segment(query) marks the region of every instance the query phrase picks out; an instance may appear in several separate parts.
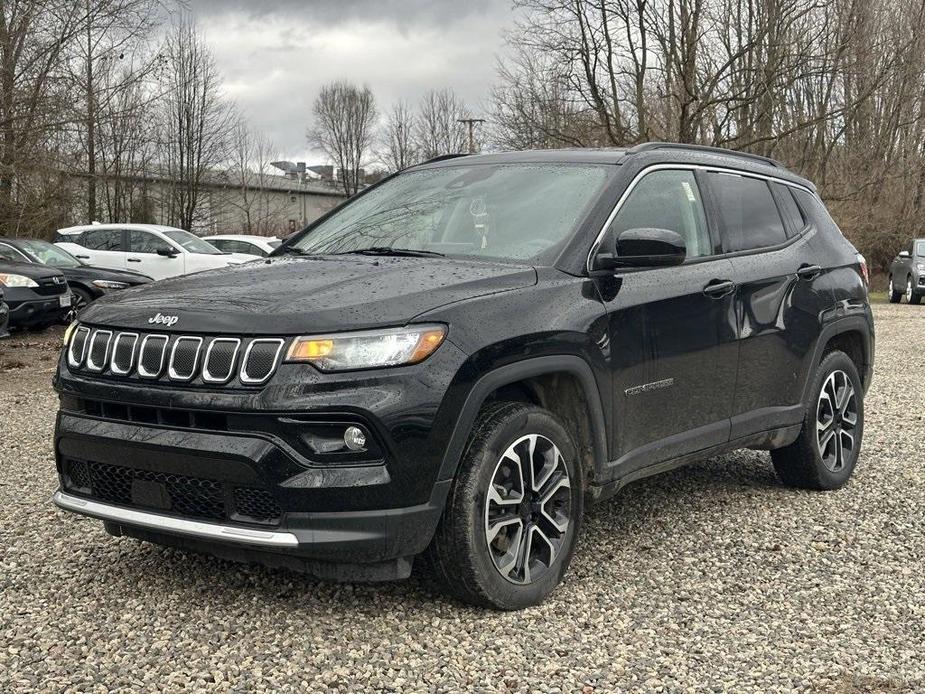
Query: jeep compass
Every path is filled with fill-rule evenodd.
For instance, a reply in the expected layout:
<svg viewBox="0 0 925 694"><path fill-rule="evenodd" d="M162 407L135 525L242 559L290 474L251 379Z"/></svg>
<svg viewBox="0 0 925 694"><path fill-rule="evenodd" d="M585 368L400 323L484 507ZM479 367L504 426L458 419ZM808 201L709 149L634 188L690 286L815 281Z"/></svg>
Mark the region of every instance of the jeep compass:
<svg viewBox="0 0 925 694"><path fill-rule="evenodd" d="M561 582L574 552L585 505L608 497L632 481L735 448L766 449L784 485L826 491L845 485L857 464L864 427L863 397L871 380L874 340L865 262L832 221L812 184L770 159L703 147L651 143L624 150L539 151L441 158L401 172L347 201L284 243L266 260L124 290L94 302L68 330L54 383L61 399L54 442L60 487L53 499L61 508L103 520L107 532L239 560L292 567L332 580L404 579L418 561L454 596L475 604L511 610L539 603Z"/></svg>

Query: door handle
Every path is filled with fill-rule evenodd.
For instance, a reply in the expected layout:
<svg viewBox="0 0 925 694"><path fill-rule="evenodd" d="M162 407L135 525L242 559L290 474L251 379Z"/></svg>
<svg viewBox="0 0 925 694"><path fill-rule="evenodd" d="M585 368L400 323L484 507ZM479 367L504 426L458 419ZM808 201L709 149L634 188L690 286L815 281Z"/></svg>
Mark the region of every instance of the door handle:
<svg viewBox="0 0 925 694"><path fill-rule="evenodd" d="M821 274L823 270L821 266L804 264L800 266L796 273L799 278L809 280L813 279Z"/></svg>
<svg viewBox="0 0 925 694"><path fill-rule="evenodd" d="M127 258L127 262L141 262L141 259L137 258Z"/></svg>
<svg viewBox="0 0 925 694"><path fill-rule="evenodd" d="M89 256L87 255L75 255L76 258L81 259L89 259Z"/></svg>
<svg viewBox="0 0 925 694"><path fill-rule="evenodd" d="M718 299L726 296L732 293L736 288L736 284L730 280L713 280L704 287L703 293L711 298Z"/></svg>

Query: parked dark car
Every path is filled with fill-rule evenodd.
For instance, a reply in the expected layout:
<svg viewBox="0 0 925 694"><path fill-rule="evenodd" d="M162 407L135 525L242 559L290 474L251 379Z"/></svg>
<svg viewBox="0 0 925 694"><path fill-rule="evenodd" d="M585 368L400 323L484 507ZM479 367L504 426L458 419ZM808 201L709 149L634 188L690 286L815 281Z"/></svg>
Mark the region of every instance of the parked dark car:
<svg viewBox="0 0 925 694"><path fill-rule="evenodd" d="M909 304L919 304L925 294L925 238L911 240L906 249L900 251L890 266L888 292L890 303L899 303L904 295Z"/></svg>
<svg viewBox="0 0 925 694"><path fill-rule="evenodd" d="M4 299L4 293L2 288L0 288L0 339L9 337L8 327L9 321L9 308Z"/></svg>
<svg viewBox="0 0 925 694"><path fill-rule="evenodd" d="M71 310L72 297L64 275L55 268L39 264L9 261L0 257L0 285L4 292L4 300L9 308L9 327L42 329L64 322Z"/></svg>
<svg viewBox="0 0 925 694"><path fill-rule="evenodd" d="M0 258L42 264L57 268L62 272L67 280L73 294L73 310L75 314L91 302L110 292L153 282L152 278L138 272L100 268L84 263L65 250L49 242L37 239L0 237Z"/></svg>
<svg viewBox="0 0 925 694"><path fill-rule="evenodd" d="M68 335L54 384L61 396L54 445L61 484L54 501L64 509L102 519L112 534L310 571L320 577L361 580L404 578L421 557L452 594L475 604L510 610L538 603L559 584L573 554L585 503L606 498L635 480L735 448L768 449L780 479L789 486L825 490L845 485L857 463L864 426L863 398L872 377L874 334L864 260L840 232L810 183L768 159L712 149L650 143L618 151L575 150L493 154L439 160L409 169L359 194L288 241L265 261L169 280L91 304Z"/></svg>

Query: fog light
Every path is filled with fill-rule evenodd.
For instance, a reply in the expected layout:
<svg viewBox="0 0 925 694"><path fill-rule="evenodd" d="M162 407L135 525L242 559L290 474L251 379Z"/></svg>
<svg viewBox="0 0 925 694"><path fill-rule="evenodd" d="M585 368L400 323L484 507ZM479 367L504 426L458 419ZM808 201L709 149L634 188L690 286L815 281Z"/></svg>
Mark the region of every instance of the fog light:
<svg viewBox="0 0 925 694"><path fill-rule="evenodd" d="M355 426L348 426L344 432L344 442L348 449L352 451L360 451L365 449L366 443L366 437L363 431L359 428Z"/></svg>

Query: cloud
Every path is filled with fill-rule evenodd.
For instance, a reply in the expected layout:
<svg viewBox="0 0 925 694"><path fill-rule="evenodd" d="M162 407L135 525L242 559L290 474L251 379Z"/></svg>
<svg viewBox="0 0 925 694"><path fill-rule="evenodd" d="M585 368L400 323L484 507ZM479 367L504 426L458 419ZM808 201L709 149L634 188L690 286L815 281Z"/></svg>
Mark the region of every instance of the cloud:
<svg viewBox="0 0 925 694"><path fill-rule="evenodd" d="M502 47L502 31L514 20L507 0L478 0L474 2L426 2L422 0L352 0L301 2L296 1L192 0L191 6L224 74L226 92L233 97L255 127L270 135L285 158L320 158L308 146L305 133L311 119L311 104L323 84L339 78L370 86L383 113L399 98L416 102L428 88L452 87L475 113L480 111L494 77L495 56Z"/></svg>

